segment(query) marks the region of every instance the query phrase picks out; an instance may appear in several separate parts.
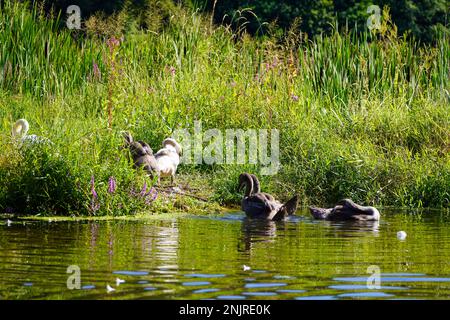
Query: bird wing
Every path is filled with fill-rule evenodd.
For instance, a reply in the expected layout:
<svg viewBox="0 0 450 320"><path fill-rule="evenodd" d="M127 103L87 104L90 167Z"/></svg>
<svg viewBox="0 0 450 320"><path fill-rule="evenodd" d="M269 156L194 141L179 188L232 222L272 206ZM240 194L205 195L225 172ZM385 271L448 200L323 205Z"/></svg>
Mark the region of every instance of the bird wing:
<svg viewBox="0 0 450 320"><path fill-rule="evenodd" d="M153 151L149 145L144 141L140 141L142 140L138 141L138 142L142 147L145 152L149 155L153 155Z"/></svg>
<svg viewBox="0 0 450 320"><path fill-rule="evenodd" d="M270 194L263 192L261 192L260 195L264 197L267 201L276 201L274 197Z"/></svg>
<svg viewBox="0 0 450 320"><path fill-rule="evenodd" d="M141 157L147 154L147 152L141 144L137 142L132 142L130 145L130 150L133 157Z"/></svg>
<svg viewBox="0 0 450 320"><path fill-rule="evenodd" d="M243 199L242 204L242 208L248 216L253 217L262 217L267 216L268 218L272 211L276 209L273 203L267 200L265 196L260 193L257 193Z"/></svg>
<svg viewBox="0 0 450 320"><path fill-rule="evenodd" d="M155 155L156 158L159 158L165 156L170 156L171 154L171 152L167 149L160 149Z"/></svg>
<svg viewBox="0 0 450 320"><path fill-rule="evenodd" d="M348 199L343 200L338 202L338 203L333 209L330 215L329 214L329 219L350 220L367 220L368 213L363 209L365 208L356 204L352 201Z"/></svg>

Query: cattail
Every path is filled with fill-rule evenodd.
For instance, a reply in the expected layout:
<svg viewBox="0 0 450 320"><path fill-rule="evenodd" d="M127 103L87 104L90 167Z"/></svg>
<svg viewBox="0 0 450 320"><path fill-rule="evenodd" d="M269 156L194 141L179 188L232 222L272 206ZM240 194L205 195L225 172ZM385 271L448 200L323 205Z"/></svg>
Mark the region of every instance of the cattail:
<svg viewBox="0 0 450 320"><path fill-rule="evenodd" d="M115 178L113 177L109 177L108 186L108 193L115 193L116 189L117 189L116 182Z"/></svg>

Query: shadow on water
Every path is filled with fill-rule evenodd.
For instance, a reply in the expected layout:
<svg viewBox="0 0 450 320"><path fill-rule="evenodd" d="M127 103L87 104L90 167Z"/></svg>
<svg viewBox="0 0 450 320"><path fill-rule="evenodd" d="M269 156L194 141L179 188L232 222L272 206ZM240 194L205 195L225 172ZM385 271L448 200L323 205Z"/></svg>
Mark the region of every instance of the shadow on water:
<svg viewBox="0 0 450 320"><path fill-rule="evenodd" d="M377 235L379 231L380 223L379 221L320 221L323 225L323 226L328 228L331 234L335 236L346 237L350 237L364 235Z"/></svg>
<svg viewBox="0 0 450 320"><path fill-rule="evenodd" d="M277 227L278 227L285 222L277 222L266 220L253 220L245 217L242 222L242 229L241 242L239 242L238 250L246 252L249 252L252 248L253 243L262 242L270 243L275 241L277 231Z"/></svg>

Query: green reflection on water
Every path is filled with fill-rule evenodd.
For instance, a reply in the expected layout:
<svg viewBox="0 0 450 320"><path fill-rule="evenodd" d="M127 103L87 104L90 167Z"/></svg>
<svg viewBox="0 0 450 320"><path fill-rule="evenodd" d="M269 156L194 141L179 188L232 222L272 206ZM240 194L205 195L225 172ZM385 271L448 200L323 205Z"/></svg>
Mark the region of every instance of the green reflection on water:
<svg viewBox="0 0 450 320"><path fill-rule="evenodd" d="M249 299L289 299L322 296L341 299L440 298L445 299L450 296L450 221L444 214L414 215L384 212L382 222L362 224L314 221L304 212L287 222L262 222L245 220L240 213L220 216L171 218L136 221L64 221L58 222L38 221L14 222L9 226L0 224L0 298L7 299L197 299L233 296ZM69 290L65 284L69 276L66 272L68 265L80 266L82 290ZM367 269L372 264L381 269L381 290L371 290L366 287ZM407 238L403 241L397 240L396 233L401 230L407 231ZM116 288L114 292L106 293L106 284ZM116 277L126 281L117 287ZM251 266L251 270L243 271L243 265Z"/></svg>

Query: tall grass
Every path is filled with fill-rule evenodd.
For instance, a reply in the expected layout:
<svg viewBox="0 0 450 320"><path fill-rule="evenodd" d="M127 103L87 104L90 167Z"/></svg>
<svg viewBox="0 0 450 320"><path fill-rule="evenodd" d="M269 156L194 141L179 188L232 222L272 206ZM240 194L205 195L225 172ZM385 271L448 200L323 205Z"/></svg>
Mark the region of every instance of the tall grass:
<svg viewBox="0 0 450 320"><path fill-rule="evenodd" d="M14 1L3 1L0 5L0 45L0 65L2 69L0 80L0 87L4 90L13 90L25 94L30 93L37 96L64 94L66 91L70 92L75 88L80 88L92 70L93 64L101 59L100 52L91 40L76 42L70 31L58 32L61 22L60 15L47 18L44 12L34 5L31 11L25 9L24 4Z"/></svg>
<svg viewBox="0 0 450 320"><path fill-rule="evenodd" d="M0 117L2 155L0 162L0 208L14 207L22 189L11 190L11 185L18 181L40 195L41 207L23 206L19 210L57 212L62 215L70 210L88 214L92 199L89 181L93 175L103 187L99 193L104 203L96 214L129 213L150 208L130 195L130 189L142 187L145 178L131 168L124 152L120 150L120 130L130 130L134 136L148 141L154 149L177 128L192 128L194 120L202 120L203 128L274 128L280 130L281 169L276 176L261 177L264 189L284 198L295 192L300 194L303 204L331 203L342 197L351 197L364 203L424 207L450 207L450 175L449 48L448 35L442 34L436 46L424 46L407 37L398 37L386 10L382 32L359 35L337 27L331 36L308 39L291 31L282 39L272 36L256 39L242 32L234 33L226 26L211 26L209 17L178 7L166 28L157 31L129 30L119 26L112 30L95 29L95 35L76 40L69 30L57 29L58 19L45 19L36 7L30 12L23 5L6 2L0 14L1 39L0 65L3 69ZM45 173L74 186L71 196L61 195L61 199L67 198L71 206L53 210L55 193L42 193L41 174L29 169L33 164L25 162L10 144L10 123L21 117L27 118L34 133L46 136L55 143L54 150L45 151L62 161L65 170L49 170ZM201 176L205 183L214 187L212 199L221 203L237 203L240 197L235 191L237 175L244 170L259 173L256 165L184 165L178 170L188 176ZM106 185L110 176L117 178L122 191L120 205L108 195ZM112 36L123 39L112 52L109 45ZM153 211L169 204L169 200L150 206ZM34 165L46 167L37 157ZM61 172L74 178L67 180Z"/></svg>

